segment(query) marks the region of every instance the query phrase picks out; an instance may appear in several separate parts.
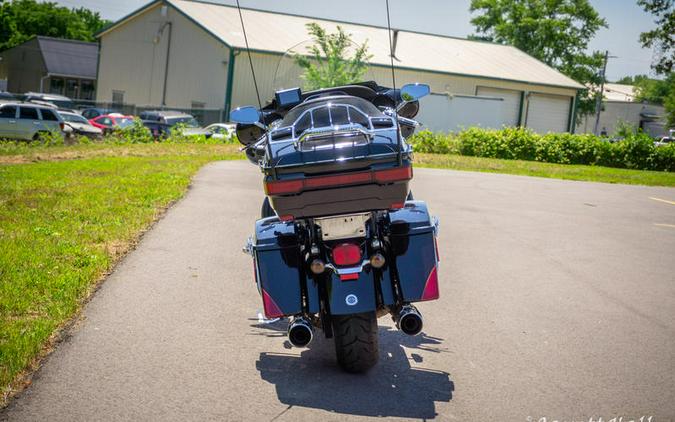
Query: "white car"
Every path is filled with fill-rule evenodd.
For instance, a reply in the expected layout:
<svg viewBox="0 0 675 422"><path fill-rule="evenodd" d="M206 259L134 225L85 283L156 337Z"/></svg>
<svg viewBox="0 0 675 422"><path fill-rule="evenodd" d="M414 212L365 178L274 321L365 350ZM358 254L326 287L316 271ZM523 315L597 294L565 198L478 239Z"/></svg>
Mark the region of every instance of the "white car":
<svg viewBox="0 0 675 422"><path fill-rule="evenodd" d="M61 111L59 112L65 123L66 135L69 137L73 135L82 135L91 138L98 138L102 137L103 133L102 129L96 127L90 124L88 120L79 114L65 111ZM70 131L66 130L70 128Z"/></svg>
<svg viewBox="0 0 675 422"><path fill-rule="evenodd" d="M235 133L236 128L236 124L220 123L215 123L206 127L205 130L212 133L212 138L217 139L230 140Z"/></svg>
<svg viewBox="0 0 675 422"><path fill-rule="evenodd" d="M59 114L53 109L48 107L30 103L19 103L15 102L11 103L0 104L0 138L5 138L29 140L38 140L43 135L49 133L62 137L65 125L63 120Z"/></svg>

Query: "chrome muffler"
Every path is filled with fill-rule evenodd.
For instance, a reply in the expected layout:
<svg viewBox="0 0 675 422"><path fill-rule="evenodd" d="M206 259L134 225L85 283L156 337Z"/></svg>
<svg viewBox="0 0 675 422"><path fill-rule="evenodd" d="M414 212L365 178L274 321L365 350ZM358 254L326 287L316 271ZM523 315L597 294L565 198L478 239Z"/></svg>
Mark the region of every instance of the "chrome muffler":
<svg viewBox="0 0 675 422"><path fill-rule="evenodd" d="M289 323L288 330L288 338L290 343L295 347L306 347L310 343L313 338L313 330L312 325L309 320L304 317L296 317Z"/></svg>
<svg viewBox="0 0 675 422"><path fill-rule="evenodd" d="M407 304L409 305L404 305L395 317L396 325L399 330L408 335L414 336L420 333L423 328L423 318L417 309L413 305Z"/></svg>

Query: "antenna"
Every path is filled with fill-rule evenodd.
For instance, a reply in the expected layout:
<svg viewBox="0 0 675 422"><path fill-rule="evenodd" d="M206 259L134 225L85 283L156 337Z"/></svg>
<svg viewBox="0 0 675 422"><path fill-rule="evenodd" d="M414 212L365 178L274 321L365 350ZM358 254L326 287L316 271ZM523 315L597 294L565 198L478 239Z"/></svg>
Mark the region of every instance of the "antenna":
<svg viewBox="0 0 675 422"><path fill-rule="evenodd" d="M388 33L389 39L390 53L391 67L392 79L393 89L396 90L396 84L394 64L394 50L392 38L392 33L391 28L390 17L389 0L386 0L387 22ZM396 95L395 100L396 106L398 106L398 98Z"/></svg>
<svg viewBox="0 0 675 422"><path fill-rule="evenodd" d="M396 92L396 84L394 64L394 48L392 38L391 24L390 19L389 0L386 0L387 22L387 26L389 39L390 53L391 66L392 78L392 82L394 93ZM396 122L396 128L398 151L397 156L399 165L402 165L402 139L400 129L398 122L398 95L395 95L395 105L394 110Z"/></svg>
<svg viewBox="0 0 675 422"><path fill-rule="evenodd" d="M237 7L239 15L243 33L248 57L254 85L256 93L257 101L258 101L259 109L262 110L262 105L261 101L258 87L251 55L246 33L245 27L241 10L239 0L236 0Z"/></svg>

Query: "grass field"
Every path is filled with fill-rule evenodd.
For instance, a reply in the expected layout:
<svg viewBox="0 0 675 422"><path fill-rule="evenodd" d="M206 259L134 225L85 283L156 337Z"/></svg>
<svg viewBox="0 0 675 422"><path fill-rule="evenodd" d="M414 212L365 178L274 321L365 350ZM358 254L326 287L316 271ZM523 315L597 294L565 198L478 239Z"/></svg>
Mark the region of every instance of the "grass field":
<svg viewBox="0 0 675 422"><path fill-rule="evenodd" d="M0 143L0 390L4 398L20 385L21 375L35 366L38 359L48 351L59 329L75 315L101 279L168 205L182 196L195 172L203 165L214 160L243 158L236 145L177 144L91 144L71 146L36 146ZM490 159L450 155L416 154L416 164L429 167L514 174L612 183L675 186L675 173L637 171L598 167L560 165L523 161Z"/></svg>
<svg viewBox="0 0 675 422"><path fill-rule="evenodd" d="M510 160L463 156L458 155L424 154L416 153L415 158L415 165L423 167L508 174L595 182L675 187L675 173L654 171L620 169L607 167L580 165L550 164L532 161Z"/></svg>
<svg viewBox="0 0 675 422"><path fill-rule="evenodd" d="M97 283L123 254L134 245L140 235L169 204L182 196L195 172L208 161L240 157L231 146L151 145L135 145L130 147L102 148L88 147L78 151L68 150L31 151L33 162L29 164L0 165L0 389L5 397L15 386L10 385L22 371L34 365L35 359L48 350L53 334L75 314ZM14 162L29 161L28 156L12 155Z"/></svg>

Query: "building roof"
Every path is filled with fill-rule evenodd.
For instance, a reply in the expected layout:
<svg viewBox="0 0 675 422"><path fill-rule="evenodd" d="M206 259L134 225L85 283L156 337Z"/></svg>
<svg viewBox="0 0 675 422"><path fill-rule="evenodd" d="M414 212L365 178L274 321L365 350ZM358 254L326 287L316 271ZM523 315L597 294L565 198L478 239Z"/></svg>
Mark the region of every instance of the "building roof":
<svg viewBox="0 0 675 422"><path fill-rule="evenodd" d="M395 67L463 76L488 78L577 89L583 89L583 86L554 69L514 47L494 43L400 30L395 51ZM309 40L306 24L314 21L332 33L338 25L351 34L355 43L368 42L368 52L373 55L369 62L374 65L390 66L389 34L386 28L250 9L242 9L250 50L278 54L282 54L290 48ZM246 47L237 7L203 1L175 0L165 1L227 46L242 49ZM97 34L101 36L161 1L157 0L150 3Z"/></svg>
<svg viewBox="0 0 675 422"><path fill-rule="evenodd" d="M604 99L610 101L631 102L635 102L635 86L631 85L627 85L610 83L606 83L604 86Z"/></svg>
<svg viewBox="0 0 675 422"><path fill-rule="evenodd" d="M96 43L39 36L37 38L47 71L50 75L71 76L92 79L96 79L97 75L97 68L98 46Z"/></svg>

